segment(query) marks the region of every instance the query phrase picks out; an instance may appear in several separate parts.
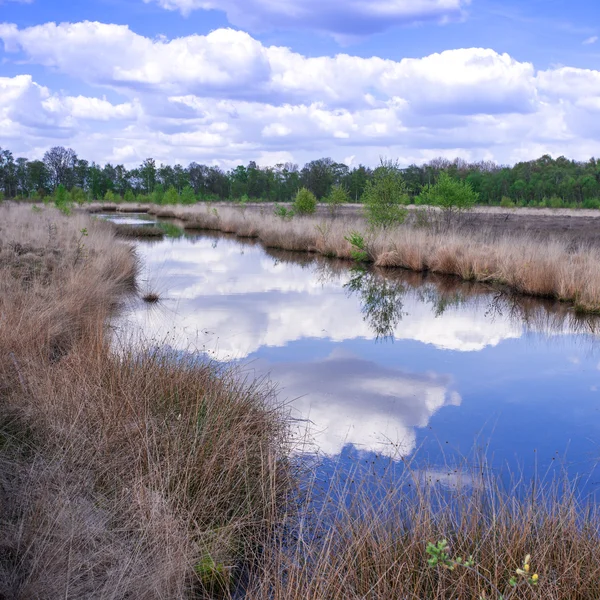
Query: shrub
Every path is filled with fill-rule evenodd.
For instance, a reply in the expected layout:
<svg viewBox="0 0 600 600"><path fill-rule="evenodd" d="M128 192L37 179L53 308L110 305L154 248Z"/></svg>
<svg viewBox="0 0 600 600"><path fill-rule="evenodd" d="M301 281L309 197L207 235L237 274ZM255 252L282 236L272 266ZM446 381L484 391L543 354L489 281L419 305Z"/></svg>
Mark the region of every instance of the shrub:
<svg viewBox="0 0 600 600"><path fill-rule="evenodd" d="M152 193L151 198L153 203L158 204L162 204L164 199L165 194L163 186L160 184L158 184Z"/></svg>
<svg viewBox="0 0 600 600"><path fill-rule="evenodd" d="M374 171L372 179L367 182L362 198L364 204L368 221L371 226L387 227L401 224L406 217L407 212L402 205L408 203L408 194L399 168L396 162L382 160L381 165Z"/></svg>
<svg viewBox="0 0 600 600"><path fill-rule="evenodd" d="M190 205L196 203L196 197L194 191L192 187L188 185L182 191L180 199L181 203L186 205Z"/></svg>
<svg viewBox="0 0 600 600"><path fill-rule="evenodd" d="M504 208L514 208L515 204L512 199L506 196L503 196L501 202L500 201L500 206Z"/></svg>
<svg viewBox="0 0 600 600"><path fill-rule="evenodd" d="M104 201L106 202L110 202L111 203L116 202L116 197L113 191L112 190L108 190L105 195L104 197Z"/></svg>
<svg viewBox="0 0 600 600"><path fill-rule="evenodd" d="M341 206L349 202L349 196L347 190L341 185L334 185L331 190L330 194L325 200L329 210L332 216L336 216L338 211Z"/></svg>
<svg viewBox="0 0 600 600"><path fill-rule="evenodd" d="M442 171L436 184L427 186L423 190L421 196L425 203L439 207L449 219L451 215L459 214L463 211L471 209L478 199L479 195L473 189L470 182L454 179Z"/></svg>
<svg viewBox="0 0 600 600"><path fill-rule="evenodd" d="M600 209L600 199L596 198L586 198L583 203L583 207L587 209Z"/></svg>
<svg viewBox="0 0 600 600"><path fill-rule="evenodd" d="M124 201L128 203L134 203L136 200L135 196L132 190L131 189L127 189L124 195Z"/></svg>
<svg viewBox="0 0 600 600"><path fill-rule="evenodd" d="M315 195L311 191L306 188L303 188L298 191L295 198L293 207L296 214L303 215L313 214L316 210L317 202Z"/></svg>
<svg viewBox="0 0 600 600"><path fill-rule="evenodd" d="M289 209L284 206L279 206L274 210L274 214L284 220L291 220L295 214L293 209Z"/></svg>
<svg viewBox="0 0 600 600"><path fill-rule="evenodd" d="M55 205L62 213L67 215L71 213L70 202L69 195L64 185L62 183L56 188L54 200Z"/></svg>
<svg viewBox="0 0 600 600"><path fill-rule="evenodd" d="M163 204L174 205L178 203L179 199L179 195L177 191L174 186L170 186L167 190L164 196Z"/></svg>

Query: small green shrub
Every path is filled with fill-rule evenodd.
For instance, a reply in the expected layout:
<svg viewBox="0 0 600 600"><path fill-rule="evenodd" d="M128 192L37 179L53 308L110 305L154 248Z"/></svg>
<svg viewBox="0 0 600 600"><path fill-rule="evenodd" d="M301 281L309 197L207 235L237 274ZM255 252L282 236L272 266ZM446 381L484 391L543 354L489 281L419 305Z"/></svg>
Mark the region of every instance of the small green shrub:
<svg viewBox="0 0 600 600"><path fill-rule="evenodd" d="M304 215L314 214L316 210L317 202L315 195L311 191L306 188L301 188L296 195L293 206L295 214Z"/></svg>
<svg viewBox="0 0 600 600"><path fill-rule="evenodd" d="M284 206L279 206L274 210L274 214L284 220L290 220L294 217L294 213L295 214L293 209L289 209Z"/></svg>
<svg viewBox="0 0 600 600"><path fill-rule="evenodd" d="M367 182L362 198L365 208L367 219L371 226L385 228L403 223L408 211L402 206L408 202L408 194L398 165L394 162L382 160L381 165L374 171L372 179Z"/></svg>
<svg viewBox="0 0 600 600"><path fill-rule="evenodd" d="M60 184L56 189L54 199L54 204L62 213L66 215L70 215L71 211L70 200L69 195L64 185Z"/></svg>
<svg viewBox="0 0 600 600"><path fill-rule="evenodd" d="M194 191L192 187L188 185L183 188L180 198L181 204L188 205L195 204L196 198Z"/></svg>
<svg viewBox="0 0 600 600"><path fill-rule="evenodd" d="M127 203L135 203L136 199L134 194L132 190L131 189L127 189L124 195L124 201Z"/></svg>
<svg viewBox="0 0 600 600"><path fill-rule="evenodd" d="M105 195L104 197L104 201L109 203L113 203L116 202L116 197L113 191L112 190L108 190Z"/></svg>
<svg viewBox="0 0 600 600"><path fill-rule="evenodd" d="M176 205L179 201L179 194L174 186L170 186L166 192L163 200L163 204L170 205Z"/></svg>
<svg viewBox="0 0 600 600"><path fill-rule="evenodd" d="M600 209L600 199L596 198L586 198L583 203L583 207L587 209Z"/></svg>
<svg viewBox="0 0 600 600"><path fill-rule="evenodd" d="M165 193L162 184L158 184L152 193L151 198L153 203L158 204L163 204Z"/></svg>
<svg viewBox="0 0 600 600"><path fill-rule="evenodd" d="M503 196L501 202L500 201L500 206L504 208L513 208L516 206L512 199L506 196Z"/></svg>
<svg viewBox="0 0 600 600"><path fill-rule="evenodd" d="M442 210L447 217L471 209L475 204L480 196L474 191L470 182L455 179L443 171L439 177L437 183L433 185L425 186L421 194L422 200L427 204L438 207Z"/></svg>
<svg viewBox="0 0 600 600"><path fill-rule="evenodd" d="M349 203L349 196L347 190L341 185L334 185L331 190L330 194L325 200L325 201L332 216L335 217L342 205Z"/></svg>
<svg viewBox="0 0 600 600"><path fill-rule="evenodd" d="M357 231L350 231L348 235L344 239L349 242L352 247L351 254L351 258L357 262L369 262L370 256L367 250L366 243L363 234Z"/></svg>

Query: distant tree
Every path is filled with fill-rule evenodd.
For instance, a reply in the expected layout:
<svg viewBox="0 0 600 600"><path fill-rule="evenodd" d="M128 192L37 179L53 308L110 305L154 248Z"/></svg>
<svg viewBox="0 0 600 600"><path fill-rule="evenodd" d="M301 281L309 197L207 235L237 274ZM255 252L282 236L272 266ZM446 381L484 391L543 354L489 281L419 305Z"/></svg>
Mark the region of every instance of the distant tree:
<svg viewBox="0 0 600 600"><path fill-rule="evenodd" d="M349 202L349 197L348 193L345 188L341 185L338 184L333 186L329 195L325 200L329 210L332 216L336 216L341 206Z"/></svg>
<svg viewBox="0 0 600 600"><path fill-rule="evenodd" d="M316 210L317 200L314 194L306 188L303 188L298 191L294 200L293 208L296 215L306 215L313 214Z"/></svg>
<svg viewBox="0 0 600 600"><path fill-rule="evenodd" d="M124 201L128 203L134 203L136 200L135 196L132 190L128 188L125 192L124 197Z"/></svg>
<svg viewBox="0 0 600 600"><path fill-rule="evenodd" d="M164 204L173 205L177 204L179 201L179 195L175 187L172 184L167 190L164 196L163 202Z"/></svg>
<svg viewBox="0 0 600 600"><path fill-rule="evenodd" d="M163 184L157 184L155 186L151 196L152 200L155 204L163 204L165 195L164 189L162 185Z"/></svg>
<svg viewBox="0 0 600 600"><path fill-rule="evenodd" d="M408 203L408 195L402 175L397 163L392 161L382 159L380 166L374 172L371 180L367 182L362 198L367 218L371 226L380 227L388 227L400 224L404 221L407 213L403 205Z"/></svg>
<svg viewBox="0 0 600 600"><path fill-rule="evenodd" d="M189 205L196 203L196 197L193 189L189 184L182 189L181 196L180 200L182 204Z"/></svg>
<svg viewBox="0 0 600 600"><path fill-rule="evenodd" d="M470 182L457 180L446 173L442 172L439 177L437 183L425 187L421 194L421 199L423 203L440 208L444 215L445 220L447 224L456 216L467 210L470 210L475 204L478 198L478 194L474 191Z"/></svg>
<svg viewBox="0 0 600 600"><path fill-rule="evenodd" d="M74 181L74 169L77 159L75 151L70 148L66 148L59 146L52 148L45 153L43 159L49 174L51 186L55 189L61 184L66 187Z"/></svg>

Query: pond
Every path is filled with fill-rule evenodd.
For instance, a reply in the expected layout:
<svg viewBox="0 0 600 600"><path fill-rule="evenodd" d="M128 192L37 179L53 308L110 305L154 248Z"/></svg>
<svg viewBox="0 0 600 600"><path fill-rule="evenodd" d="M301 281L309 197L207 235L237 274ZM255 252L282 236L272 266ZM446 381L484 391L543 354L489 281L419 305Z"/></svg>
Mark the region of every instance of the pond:
<svg viewBox="0 0 600 600"><path fill-rule="evenodd" d="M251 376L268 376L278 384L280 398L288 399L303 453L319 455L323 474L357 461L371 466L417 459L431 478L450 481L460 464L462 469L484 454L488 467L503 472L546 479L565 473L583 476L582 487L592 492L600 479L594 474L600 452L600 358L596 318L578 318L566 305L513 296L490 287L399 270L381 271L357 268L343 261L265 249L255 241L208 233L137 244L143 270L141 287L161 294L158 306L135 302L117 325L121 335L139 335L154 344L165 344L180 352L201 352L215 361L240 363ZM126 220L142 222L140 217L128 215Z"/></svg>

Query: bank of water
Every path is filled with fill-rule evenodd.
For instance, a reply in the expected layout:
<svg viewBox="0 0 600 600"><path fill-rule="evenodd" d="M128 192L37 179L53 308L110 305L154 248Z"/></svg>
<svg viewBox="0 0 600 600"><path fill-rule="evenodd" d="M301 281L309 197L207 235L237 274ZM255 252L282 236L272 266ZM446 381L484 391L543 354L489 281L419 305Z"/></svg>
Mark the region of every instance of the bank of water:
<svg viewBox="0 0 600 600"><path fill-rule="evenodd" d="M594 491L599 480L595 472L600 452L600 359L597 318L580 319L564 305L514 297L497 289L397 270L386 272L353 268L349 263L303 254L266 250L258 243L218 234L203 234L136 244L142 267L141 286L161 295L159 304L134 303L116 326L118 336L132 336L182 352L196 352L221 363L236 362L250 377L268 375L278 386L280 396L288 399L301 455L318 457L318 472L324 481L363 464L380 474L409 460L425 476L450 486L459 478L467 481L474 463L483 460L491 471L547 481L566 473L573 478L581 475L580 490ZM142 217L127 215L127 221L143 224Z"/></svg>

